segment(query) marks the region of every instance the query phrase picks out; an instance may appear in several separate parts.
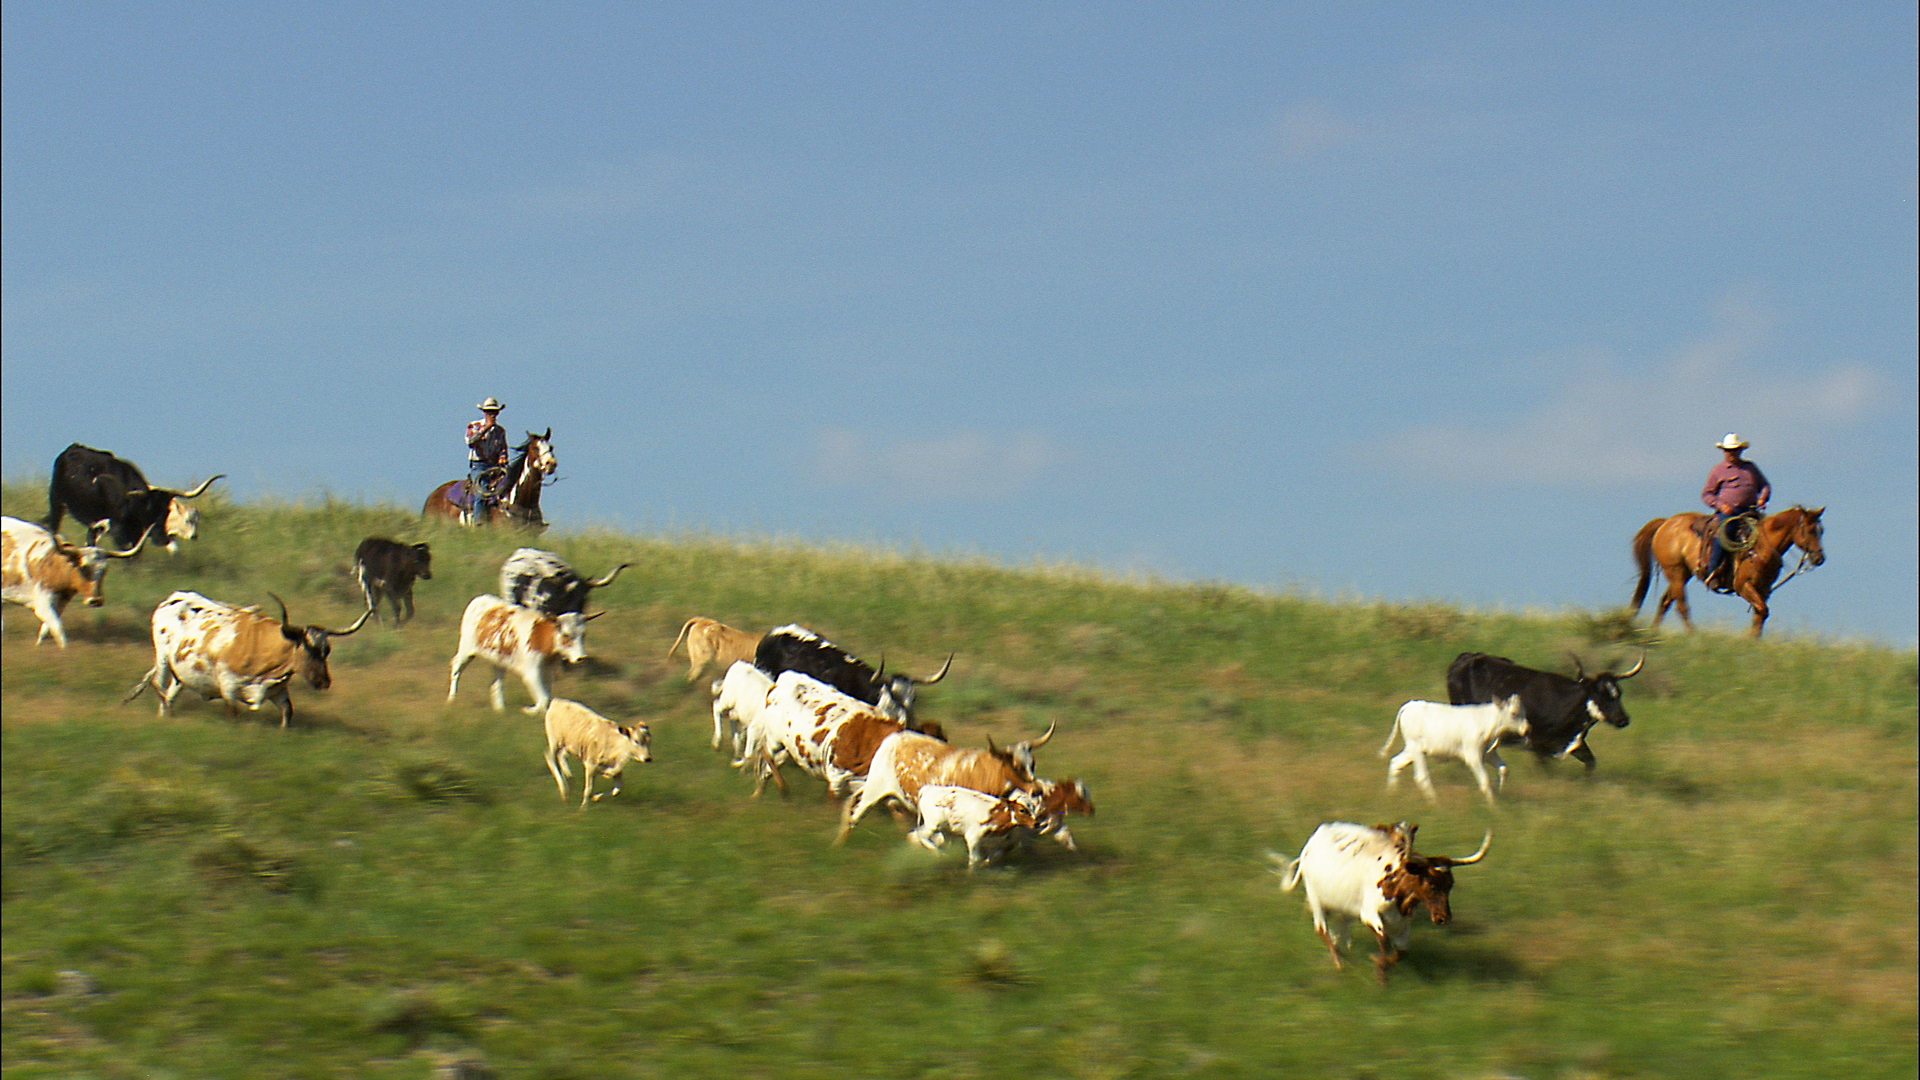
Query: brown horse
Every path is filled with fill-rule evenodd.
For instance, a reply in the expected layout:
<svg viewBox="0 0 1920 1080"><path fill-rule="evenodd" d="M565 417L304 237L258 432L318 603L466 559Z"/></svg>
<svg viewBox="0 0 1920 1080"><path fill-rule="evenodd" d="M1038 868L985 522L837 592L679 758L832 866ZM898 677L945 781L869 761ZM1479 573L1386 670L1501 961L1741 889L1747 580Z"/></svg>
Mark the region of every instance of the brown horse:
<svg viewBox="0 0 1920 1080"><path fill-rule="evenodd" d="M1788 547L1797 546L1805 552L1804 559L1816 567L1824 563L1822 515L1824 508L1810 510L1798 505L1761 520L1753 549L1738 557L1733 568L1733 592L1748 602L1753 610L1751 637L1758 638L1769 615L1768 598L1776 584ZM1638 614L1649 590L1653 562L1657 560L1669 583L1653 622L1657 627L1671 606L1676 606L1689 631L1693 629L1685 591L1688 581L1695 576L1703 541L1698 532L1704 514L1687 513L1649 521L1633 539L1633 553L1640 572L1631 609Z"/></svg>
<svg viewBox="0 0 1920 1080"><path fill-rule="evenodd" d="M444 518L465 524L482 525L506 524L541 532L547 527L540 510L541 489L558 468L551 446L551 428L544 434L528 433L528 440L516 448L518 455L507 465L504 485L506 496L483 517L477 508L472 512L464 511L449 498L449 491L462 481L450 481L438 487L430 494L423 507L423 516Z"/></svg>

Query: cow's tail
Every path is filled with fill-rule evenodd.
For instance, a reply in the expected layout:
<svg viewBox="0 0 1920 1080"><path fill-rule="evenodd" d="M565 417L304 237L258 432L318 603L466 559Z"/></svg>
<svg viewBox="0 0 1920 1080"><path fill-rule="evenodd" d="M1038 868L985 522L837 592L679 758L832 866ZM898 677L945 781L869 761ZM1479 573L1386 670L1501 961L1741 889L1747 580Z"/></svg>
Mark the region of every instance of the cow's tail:
<svg viewBox="0 0 1920 1080"><path fill-rule="evenodd" d="M1276 852L1268 851L1265 856L1274 864L1273 872L1281 878L1281 888L1283 892L1291 892L1298 885L1301 875L1299 858L1290 859Z"/></svg>
<svg viewBox="0 0 1920 1080"><path fill-rule="evenodd" d="M154 667L149 669L133 687L121 703L123 705L131 703L141 695L159 676L161 666L157 663Z"/></svg>
<svg viewBox="0 0 1920 1080"><path fill-rule="evenodd" d="M666 655L672 657L686 638L692 626L698 621L698 616L686 622Z"/></svg>
<svg viewBox="0 0 1920 1080"><path fill-rule="evenodd" d="M1640 611L1650 587L1652 572L1652 546L1655 533L1667 519L1659 518L1649 521L1635 536L1631 547L1638 571L1638 581L1631 600L1631 609L1636 614Z"/></svg>
<svg viewBox="0 0 1920 1080"><path fill-rule="evenodd" d="M1378 757L1387 757L1395 742L1401 735L1401 713L1396 713L1394 724L1386 744L1379 750Z"/></svg>

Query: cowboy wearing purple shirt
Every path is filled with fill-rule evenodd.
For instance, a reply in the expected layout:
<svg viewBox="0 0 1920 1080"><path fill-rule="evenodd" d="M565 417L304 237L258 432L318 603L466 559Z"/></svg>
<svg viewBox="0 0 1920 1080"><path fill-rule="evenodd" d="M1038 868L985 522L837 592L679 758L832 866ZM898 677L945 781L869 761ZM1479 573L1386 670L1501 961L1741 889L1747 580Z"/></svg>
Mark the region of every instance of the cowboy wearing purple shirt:
<svg viewBox="0 0 1920 1080"><path fill-rule="evenodd" d="M1701 580L1711 588L1723 592L1731 590L1714 584L1713 577L1727 556L1719 538L1720 527L1728 518L1739 515L1763 513L1771 495L1771 486L1757 466L1740 455L1750 444L1736 433L1728 433L1716 446L1724 452L1724 460L1712 468L1702 493L1702 502L1714 512L1705 524L1711 554Z"/></svg>

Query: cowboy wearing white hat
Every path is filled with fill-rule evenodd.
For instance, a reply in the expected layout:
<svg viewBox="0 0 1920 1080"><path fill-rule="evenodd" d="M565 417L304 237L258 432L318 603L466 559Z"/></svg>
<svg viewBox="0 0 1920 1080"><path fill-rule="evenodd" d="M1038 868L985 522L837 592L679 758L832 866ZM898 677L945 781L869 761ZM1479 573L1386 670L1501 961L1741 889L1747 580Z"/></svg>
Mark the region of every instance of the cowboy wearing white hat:
<svg viewBox="0 0 1920 1080"><path fill-rule="evenodd" d="M497 398L490 396L476 406L482 413L482 419L468 424L466 428L466 441L469 448L469 491L474 497L473 517L477 520L483 520L490 516L492 508L498 501L496 487L508 462L509 441L504 428L498 421L498 414L505 408Z"/></svg>
<svg viewBox="0 0 1920 1080"><path fill-rule="evenodd" d="M1771 495L1771 486L1757 466L1741 456L1751 443L1731 431L1715 446L1723 451L1724 459L1711 470L1702 494L1702 501L1713 512L1705 526L1709 552L1700 578L1708 587L1721 592L1732 591L1725 584L1716 582L1715 575L1727 556L1720 539L1721 526L1729 517L1763 513Z"/></svg>

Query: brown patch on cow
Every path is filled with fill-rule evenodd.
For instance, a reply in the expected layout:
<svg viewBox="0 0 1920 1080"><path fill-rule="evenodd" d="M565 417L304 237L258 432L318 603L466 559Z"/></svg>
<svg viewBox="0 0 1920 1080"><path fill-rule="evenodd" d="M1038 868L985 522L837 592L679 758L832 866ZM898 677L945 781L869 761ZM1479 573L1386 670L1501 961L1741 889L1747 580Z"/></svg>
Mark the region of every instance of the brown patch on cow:
<svg viewBox="0 0 1920 1080"><path fill-rule="evenodd" d="M543 656L553 656L557 654L558 644L558 623L550 618L542 617L535 620L531 626L527 646L530 652Z"/></svg>
<svg viewBox="0 0 1920 1080"><path fill-rule="evenodd" d="M905 729L903 725L872 714L857 714L847 719L834 741L833 766L862 777L868 773L874 755L884 739Z"/></svg>
<svg viewBox="0 0 1920 1080"><path fill-rule="evenodd" d="M484 650L500 655L511 655L518 650L519 644L512 625L512 612L509 607L501 606L488 609L482 613L475 627L475 644Z"/></svg>
<svg viewBox="0 0 1920 1080"><path fill-rule="evenodd" d="M283 632L282 624L271 618L251 611L236 611L231 614L230 635L223 649L214 659L227 670L249 679L280 674L291 670L301 644L288 638Z"/></svg>

